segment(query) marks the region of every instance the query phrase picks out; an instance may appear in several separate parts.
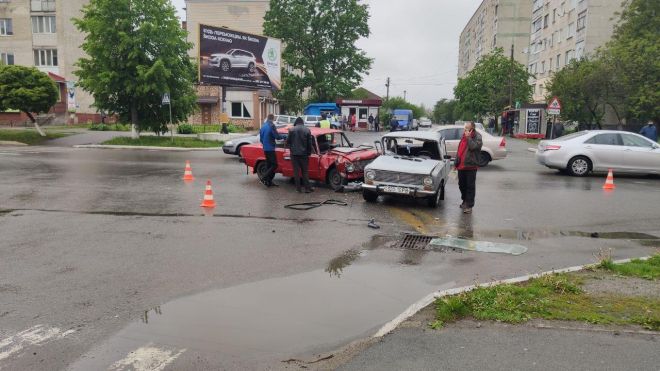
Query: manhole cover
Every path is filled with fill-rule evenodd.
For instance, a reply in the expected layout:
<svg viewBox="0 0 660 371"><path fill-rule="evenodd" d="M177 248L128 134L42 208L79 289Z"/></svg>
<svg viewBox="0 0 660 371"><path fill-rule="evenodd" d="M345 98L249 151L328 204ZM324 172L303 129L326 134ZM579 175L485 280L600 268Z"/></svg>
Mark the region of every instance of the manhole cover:
<svg viewBox="0 0 660 371"><path fill-rule="evenodd" d="M407 234L400 242L396 247L402 249L419 250L423 250L427 248L431 240L436 237L432 236L429 236L417 234Z"/></svg>

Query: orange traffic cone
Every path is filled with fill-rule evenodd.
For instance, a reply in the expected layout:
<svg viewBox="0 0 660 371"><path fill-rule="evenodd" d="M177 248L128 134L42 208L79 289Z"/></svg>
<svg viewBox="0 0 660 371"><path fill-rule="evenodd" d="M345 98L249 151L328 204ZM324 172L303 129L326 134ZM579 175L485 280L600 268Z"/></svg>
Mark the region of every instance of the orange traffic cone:
<svg viewBox="0 0 660 371"><path fill-rule="evenodd" d="M182 179L185 181L193 181L194 179L192 172L191 166L189 161L186 161L185 169L184 173L184 177Z"/></svg>
<svg viewBox="0 0 660 371"><path fill-rule="evenodd" d="M614 190L616 187L614 183L614 180L613 173L612 169L609 169L608 175L605 184L603 185L603 189L608 190Z"/></svg>
<svg viewBox="0 0 660 371"><path fill-rule="evenodd" d="M210 179L209 181L208 179L207 182L203 201L201 205L199 206L206 208L213 208L217 205L216 204L214 200L212 188Z"/></svg>

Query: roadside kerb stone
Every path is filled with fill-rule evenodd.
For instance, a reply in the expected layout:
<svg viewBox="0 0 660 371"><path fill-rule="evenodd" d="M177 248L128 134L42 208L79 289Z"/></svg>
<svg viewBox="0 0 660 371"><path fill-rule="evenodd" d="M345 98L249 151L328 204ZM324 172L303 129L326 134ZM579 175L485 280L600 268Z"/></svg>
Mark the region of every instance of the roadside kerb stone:
<svg viewBox="0 0 660 371"><path fill-rule="evenodd" d="M116 145L87 144L89 145L74 145L73 148L94 149L128 149L143 150L166 151L219 151L221 147L205 148L193 148L171 147L144 146L117 145Z"/></svg>
<svg viewBox="0 0 660 371"><path fill-rule="evenodd" d="M210 141L220 141L225 142L229 141L233 139L241 138L249 136L256 135L257 134L248 132L244 133L232 133L228 134L214 133L201 133L196 136L201 140Z"/></svg>
<svg viewBox="0 0 660 371"><path fill-rule="evenodd" d="M13 141L0 141L0 146L28 146L27 144L19 142Z"/></svg>

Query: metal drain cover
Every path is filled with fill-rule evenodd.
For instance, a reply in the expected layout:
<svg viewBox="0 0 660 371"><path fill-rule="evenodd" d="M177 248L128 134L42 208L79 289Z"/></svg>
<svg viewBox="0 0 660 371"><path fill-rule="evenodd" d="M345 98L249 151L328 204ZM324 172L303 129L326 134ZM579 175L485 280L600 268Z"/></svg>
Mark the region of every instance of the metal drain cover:
<svg viewBox="0 0 660 371"><path fill-rule="evenodd" d="M395 247L401 249L418 250L422 250L427 249L432 239L437 237L418 234L407 234Z"/></svg>

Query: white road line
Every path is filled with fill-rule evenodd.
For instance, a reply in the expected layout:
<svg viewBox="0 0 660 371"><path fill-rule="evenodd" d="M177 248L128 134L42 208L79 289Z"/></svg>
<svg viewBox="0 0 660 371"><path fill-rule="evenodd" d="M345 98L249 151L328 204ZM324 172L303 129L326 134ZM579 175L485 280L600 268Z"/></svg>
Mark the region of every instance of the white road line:
<svg viewBox="0 0 660 371"><path fill-rule="evenodd" d="M37 325L7 338L0 340L0 361L6 359L15 354L19 353L24 349L31 346L41 345L52 340L61 339L68 335L75 332L75 330L70 330L62 332L60 328L54 327L47 327L43 325Z"/></svg>
<svg viewBox="0 0 660 371"><path fill-rule="evenodd" d="M187 350L185 349L179 351L160 349L150 344L129 353L125 358L114 363L108 370L115 371L161 371Z"/></svg>
<svg viewBox="0 0 660 371"><path fill-rule="evenodd" d="M561 269L548 271L536 274L522 276L509 279L493 281L481 284L467 286L434 292L426 296L406 309L406 310L394 319L382 326L371 338L379 338L384 336L396 329L403 322L414 315L422 309L434 302L438 298L454 295L470 291L482 287L490 287L502 284L510 284L524 282L531 279L553 274L574 272L583 270L588 267L591 267L597 264L589 264L585 265L577 266ZM633 258L614 261L615 264L620 264L630 262ZM635 258L633 259L646 260L651 257L647 257Z"/></svg>

